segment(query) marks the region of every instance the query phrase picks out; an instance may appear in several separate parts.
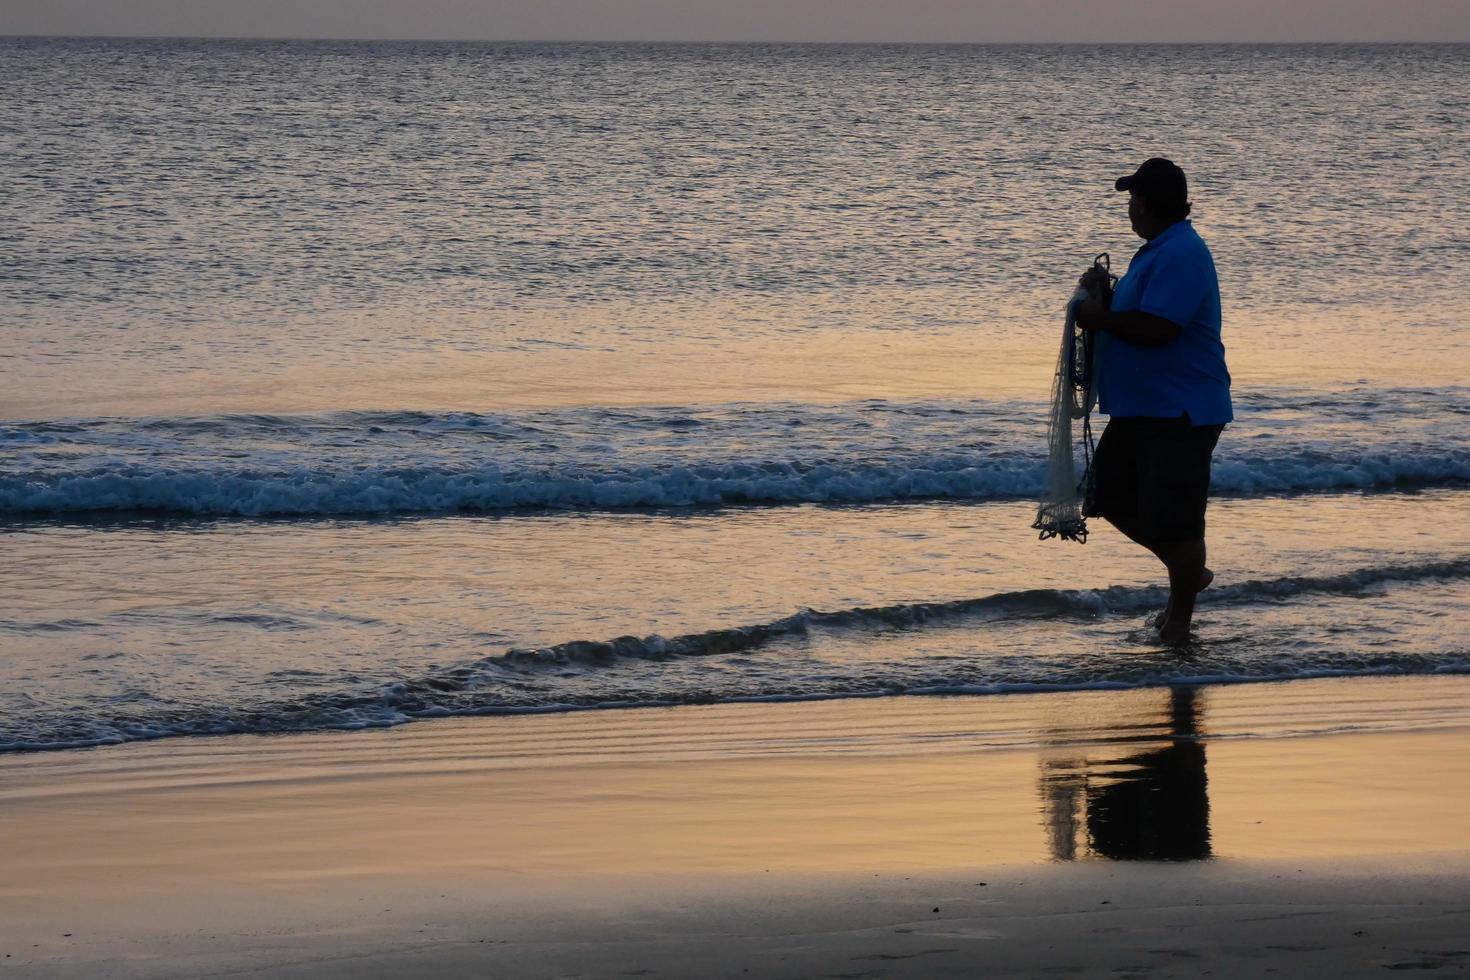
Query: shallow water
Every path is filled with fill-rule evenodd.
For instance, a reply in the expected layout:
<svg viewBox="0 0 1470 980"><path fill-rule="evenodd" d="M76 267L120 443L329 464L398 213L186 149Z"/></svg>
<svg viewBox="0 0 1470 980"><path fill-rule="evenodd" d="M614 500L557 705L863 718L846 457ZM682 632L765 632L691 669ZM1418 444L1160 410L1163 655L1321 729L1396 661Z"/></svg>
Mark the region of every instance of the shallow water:
<svg viewBox="0 0 1470 980"><path fill-rule="evenodd" d="M4 392L0 394L0 749L78 745L175 734L385 725L440 714L732 700L1156 685L1172 682L1470 670L1470 653L1457 630L1470 602L1470 412L1465 409L1470 221L1470 46L1000 47L350 44L0 39L0 181L18 190L0 199ZM1034 542L1028 500L1041 488L1045 397L1063 303L1076 273L1104 249L1121 272L1134 246L1111 178L1164 151L1190 171L1198 224L1219 260L1238 417L1217 452L1211 544L1219 581L1202 605L1197 646L1181 657L1157 649L1145 624L1163 599L1153 564L1103 530L1084 548Z"/></svg>
<svg viewBox="0 0 1470 980"><path fill-rule="evenodd" d="M371 727L448 714L746 700L1152 686L1170 683L1470 671L1470 648L1454 625L1470 611L1470 528L1463 520L1465 490L1223 499L1211 512L1215 587L1202 598L1196 645L1182 653L1157 647L1145 624L1165 601L1152 560L1108 534L1083 547L1035 542L1029 503L928 503L434 517L400 520L156 521L11 526L3 582L13 612L0 625L8 652L0 677L0 742L12 748L105 742L172 734Z"/></svg>

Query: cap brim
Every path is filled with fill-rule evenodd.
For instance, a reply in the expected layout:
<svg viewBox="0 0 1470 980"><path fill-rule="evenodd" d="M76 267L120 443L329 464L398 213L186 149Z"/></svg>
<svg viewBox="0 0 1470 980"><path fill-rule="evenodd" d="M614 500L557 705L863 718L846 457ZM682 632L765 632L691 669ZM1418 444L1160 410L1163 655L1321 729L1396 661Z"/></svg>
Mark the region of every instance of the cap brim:
<svg viewBox="0 0 1470 980"><path fill-rule="evenodd" d="M1128 175L1118 178L1115 182L1115 190L1120 192L1130 190L1136 179L1136 175Z"/></svg>

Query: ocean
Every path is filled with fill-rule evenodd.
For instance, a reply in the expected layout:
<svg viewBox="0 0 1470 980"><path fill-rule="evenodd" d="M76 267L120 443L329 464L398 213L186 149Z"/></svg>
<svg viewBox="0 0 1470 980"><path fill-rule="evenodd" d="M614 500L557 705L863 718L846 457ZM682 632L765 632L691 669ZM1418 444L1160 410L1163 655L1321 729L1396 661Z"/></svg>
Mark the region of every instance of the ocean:
<svg viewBox="0 0 1470 980"><path fill-rule="evenodd" d="M149 738L382 727L430 717L735 702L1042 691L1470 671L1470 292L1470 45L1128 46L517 44L38 39L0 38L0 751L91 746ZM1237 417L1217 449L1209 537L1216 585L1202 596L1194 644L1160 648L1146 624L1164 602L1162 569L1099 522L1088 545L1037 541L1029 523L1044 480L1046 405L1065 299L1097 252L1121 273L1137 244L1111 181L1154 154L1179 161L1220 272ZM1362 707L1362 727L1405 724Z"/></svg>

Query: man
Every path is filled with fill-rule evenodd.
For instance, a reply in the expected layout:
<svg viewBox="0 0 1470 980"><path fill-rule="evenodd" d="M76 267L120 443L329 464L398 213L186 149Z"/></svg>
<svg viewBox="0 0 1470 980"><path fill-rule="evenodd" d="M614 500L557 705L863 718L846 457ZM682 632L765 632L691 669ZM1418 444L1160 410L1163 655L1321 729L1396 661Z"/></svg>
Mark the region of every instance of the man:
<svg viewBox="0 0 1470 980"><path fill-rule="evenodd" d="M1165 643L1187 641L1197 594L1214 578L1206 565L1205 516L1212 453L1224 425L1233 420L1228 372L1221 337L1221 302L1212 255L1187 218L1191 210L1184 171L1167 159L1153 157L1115 183L1116 190L1129 192L1129 216L1133 231L1145 240L1115 291L1110 307L1093 300L1077 310L1078 323L1098 335L1095 368L1100 410L1110 416L1093 461L1094 484L1083 513L1102 517L1159 558L1168 570L1171 597L1156 626Z"/></svg>

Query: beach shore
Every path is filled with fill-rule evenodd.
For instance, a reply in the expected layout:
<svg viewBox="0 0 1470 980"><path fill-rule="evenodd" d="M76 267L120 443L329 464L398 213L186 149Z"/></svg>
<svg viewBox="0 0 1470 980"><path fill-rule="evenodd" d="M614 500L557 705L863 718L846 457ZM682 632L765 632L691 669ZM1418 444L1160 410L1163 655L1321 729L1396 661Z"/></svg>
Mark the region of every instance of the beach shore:
<svg viewBox="0 0 1470 980"><path fill-rule="evenodd" d="M707 976L1346 976L1470 971L1470 754L1470 677L1326 680L1179 689L732 705L433 721L379 732L181 739L0 758L0 975L20 977Z"/></svg>

